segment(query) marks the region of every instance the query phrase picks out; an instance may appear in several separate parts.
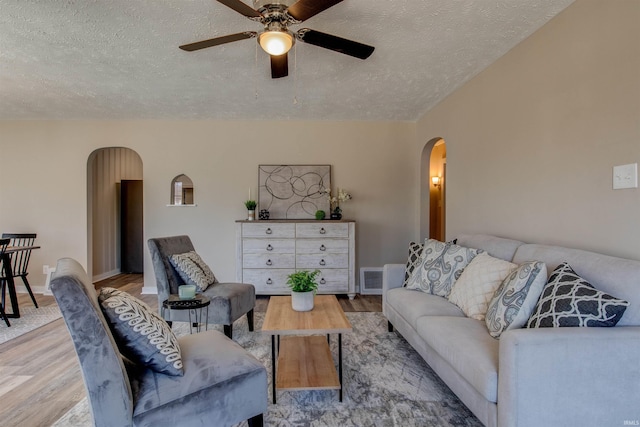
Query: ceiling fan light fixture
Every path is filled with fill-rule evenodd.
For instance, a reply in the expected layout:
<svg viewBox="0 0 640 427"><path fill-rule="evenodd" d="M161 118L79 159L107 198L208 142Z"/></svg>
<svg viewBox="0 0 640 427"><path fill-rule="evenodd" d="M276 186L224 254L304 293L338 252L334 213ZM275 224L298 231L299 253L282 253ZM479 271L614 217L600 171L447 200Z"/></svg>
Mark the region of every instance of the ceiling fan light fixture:
<svg viewBox="0 0 640 427"><path fill-rule="evenodd" d="M258 41L263 50L270 55L277 56L285 54L289 51L294 44L295 40L291 33L287 31L277 30L264 31L258 36Z"/></svg>

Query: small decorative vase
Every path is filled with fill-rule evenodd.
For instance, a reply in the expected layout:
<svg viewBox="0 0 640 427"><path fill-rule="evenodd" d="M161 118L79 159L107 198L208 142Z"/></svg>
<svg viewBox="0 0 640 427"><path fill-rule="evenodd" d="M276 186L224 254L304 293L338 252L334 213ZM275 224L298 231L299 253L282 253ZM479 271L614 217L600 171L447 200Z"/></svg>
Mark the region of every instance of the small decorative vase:
<svg viewBox="0 0 640 427"><path fill-rule="evenodd" d="M259 219L262 220L268 220L270 217L270 213L267 209L263 209L259 211Z"/></svg>
<svg viewBox="0 0 640 427"><path fill-rule="evenodd" d="M295 311L303 312L312 310L314 306L314 291L304 292L295 292L291 291L292 303L292 309Z"/></svg>
<svg viewBox="0 0 640 427"><path fill-rule="evenodd" d="M315 216L316 220L321 220L325 219L325 215L326 217L325 211L321 210L317 210L319 211L316 211Z"/></svg>
<svg viewBox="0 0 640 427"><path fill-rule="evenodd" d="M247 220L251 221L255 220L255 210L248 210L248 215Z"/></svg>
<svg viewBox="0 0 640 427"><path fill-rule="evenodd" d="M342 218L342 211L340 207L338 206L337 206L331 211L330 216L331 220L341 220Z"/></svg>

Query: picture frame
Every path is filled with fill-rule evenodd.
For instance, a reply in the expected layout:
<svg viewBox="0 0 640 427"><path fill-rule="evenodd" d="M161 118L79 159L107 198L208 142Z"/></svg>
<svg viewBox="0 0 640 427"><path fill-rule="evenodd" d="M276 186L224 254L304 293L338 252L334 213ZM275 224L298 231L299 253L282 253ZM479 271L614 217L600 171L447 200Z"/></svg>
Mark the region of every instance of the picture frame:
<svg viewBox="0 0 640 427"><path fill-rule="evenodd" d="M328 213L330 209L329 199L324 191L331 189L331 165L258 165L258 204L260 210L269 210L270 219L315 219L315 211L322 210Z"/></svg>

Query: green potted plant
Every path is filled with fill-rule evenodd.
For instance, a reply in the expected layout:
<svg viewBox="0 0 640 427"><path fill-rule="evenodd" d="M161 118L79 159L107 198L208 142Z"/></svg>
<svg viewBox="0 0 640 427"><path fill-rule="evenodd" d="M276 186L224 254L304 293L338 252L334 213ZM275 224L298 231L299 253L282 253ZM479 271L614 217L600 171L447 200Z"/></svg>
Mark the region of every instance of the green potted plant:
<svg viewBox="0 0 640 427"><path fill-rule="evenodd" d="M245 205L248 211L248 220L255 220L255 210L257 206L257 202L253 200L247 200L246 202L245 200Z"/></svg>
<svg viewBox="0 0 640 427"><path fill-rule="evenodd" d="M292 308L296 311L309 311L313 309L314 303L314 295L317 291L318 285L316 281L316 276L321 273L319 270L309 271L302 270L289 274L287 277L287 285L291 288L292 294Z"/></svg>

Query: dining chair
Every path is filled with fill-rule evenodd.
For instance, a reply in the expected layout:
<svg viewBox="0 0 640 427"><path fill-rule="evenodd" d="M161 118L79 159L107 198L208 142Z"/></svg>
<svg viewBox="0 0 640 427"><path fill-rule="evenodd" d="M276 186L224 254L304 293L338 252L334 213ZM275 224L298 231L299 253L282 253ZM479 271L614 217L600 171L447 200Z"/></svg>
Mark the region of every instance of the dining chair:
<svg viewBox="0 0 640 427"><path fill-rule="evenodd" d="M232 339L233 323L243 315L247 315L249 331L253 331L253 312L255 304L255 288L253 284L237 283L216 283L207 287L203 294L211 299L206 322L210 324L222 324L225 335ZM179 286L186 284L170 261L171 256L196 251L188 235L176 236L148 239L148 245L152 260L156 281L159 307L162 307L163 301L167 300L171 294L179 294ZM166 310L165 318L168 322L175 321L189 322L188 310Z"/></svg>
<svg viewBox="0 0 640 427"><path fill-rule="evenodd" d="M0 276L4 275L4 269L5 251L9 243L10 243L10 239L0 239ZM4 310L4 297L0 306L0 316L5 322L8 327L12 326L11 325L6 314ZM4 287L4 280L3 282L3 289Z"/></svg>
<svg viewBox="0 0 640 427"><path fill-rule="evenodd" d="M263 415L267 409L267 374L265 366L242 347L219 332L211 330L176 338L180 351L182 375L162 373L148 363L149 358L133 361L121 353L123 347L146 340L139 337L152 330L154 334L163 332L146 321L149 317L139 316L133 319L131 312L114 311L108 316L109 311L101 301L84 268L75 259L63 258L58 261L50 286L70 335L80 364L94 427L128 427L138 426L161 427L232 426L247 419L249 427L260 427L264 424ZM130 332L124 334L112 325L114 312L121 313L121 324L133 324ZM172 340L166 336L156 336L152 341L159 349ZM145 326L146 333L136 332L141 325Z"/></svg>
<svg viewBox="0 0 640 427"><path fill-rule="evenodd" d="M27 249L11 253L11 264L12 275L14 279L20 277L30 296L35 307L38 308L38 305L27 278L28 272L28 266L31 254L31 249ZM37 235L34 233L2 233L2 239L10 239L9 247L29 247L34 245L34 242ZM6 274L4 273L0 276L0 280L2 283L2 305L4 306L5 302L6 286Z"/></svg>

